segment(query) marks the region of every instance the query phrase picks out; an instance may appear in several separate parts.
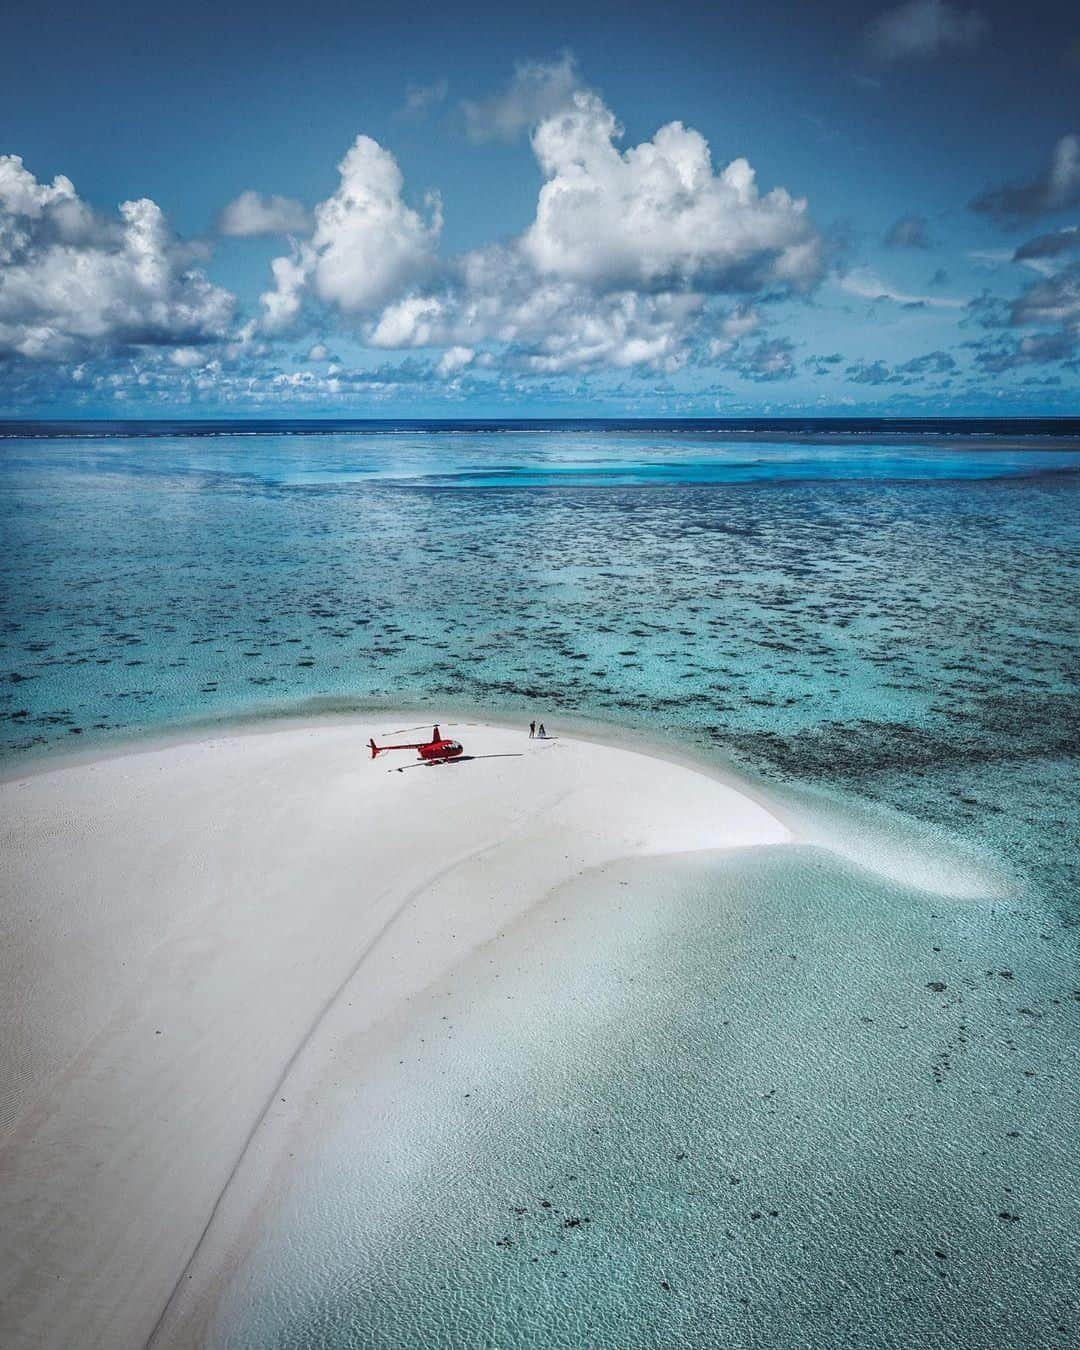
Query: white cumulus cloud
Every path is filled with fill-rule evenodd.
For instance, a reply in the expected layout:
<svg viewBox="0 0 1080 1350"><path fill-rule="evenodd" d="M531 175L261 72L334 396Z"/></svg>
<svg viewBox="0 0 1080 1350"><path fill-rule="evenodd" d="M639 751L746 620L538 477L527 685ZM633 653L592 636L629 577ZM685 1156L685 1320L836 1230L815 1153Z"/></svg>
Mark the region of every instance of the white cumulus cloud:
<svg viewBox="0 0 1080 1350"><path fill-rule="evenodd" d="M189 347L177 347L172 350L169 357L172 364L182 369L193 369L205 366L211 359L209 352L205 348Z"/></svg>
<svg viewBox="0 0 1080 1350"><path fill-rule="evenodd" d="M537 373L551 374L607 366L620 369L636 365L673 370L686 359L686 345L702 308L703 298L689 293L640 294L629 290L596 295L576 283L539 277L516 247L491 246L460 258L439 295L412 295L386 308L369 334L371 345L393 347L464 346L474 348L484 341L501 345L507 365Z"/></svg>
<svg viewBox="0 0 1080 1350"><path fill-rule="evenodd" d="M224 207L218 219L217 228L222 235L237 237L251 237L308 233L311 226L309 215L303 205L295 199L277 195L264 196L250 189L243 192Z"/></svg>
<svg viewBox="0 0 1080 1350"><path fill-rule="evenodd" d="M70 180L58 175L51 185L39 183L17 155L0 157L0 351L44 359L70 358L82 351L141 345L177 345L190 347L225 338L236 301L228 291L212 284L195 264L199 251L175 238L160 208L150 199L123 202L116 217L100 215L79 199Z"/></svg>
<svg viewBox="0 0 1080 1350"><path fill-rule="evenodd" d="M541 188L535 220L520 242L523 251L541 275L579 282L597 290L629 288L645 291L675 289L748 292L775 285L787 289L808 289L819 279L822 263L821 241L808 216L805 202L779 187L761 196L750 164L741 157L715 173L707 142L699 133L675 121L661 128L652 139L621 152L615 142L622 133L612 113L595 95L578 92L570 108L540 123L533 135L533 148L547 180Z"/></svg>
<svg viewBox="0 0 1080 1350"><path fill-rule="evenodd" d="M717 173L704 137L676 122L661 128L651 140L622 151L616 119L596 95L575 88L533 130L532 143L544 177L532 223L520 237L438 263L435 255L441 223L437 202L426 220L404 202L402 175L392 155L362 135L341 164L341 187L315 210L315 231L274 264L274 287L263 296L263 331L282 331L295 322L306 304L322 304L352 319L355 334L373 347L389 349L443 348L440 373L489 362L496 347L508 368L548 375L604 367L673 371L687 360L714 297L788 294L809 291L821 275L823 245L803 202L780 188L761 194L749 163L739 158ZM744 304L730 318L731 341L758 323Z"/></svg>
<svg viewBox="0 0 1080 1350"><path fill-rule="evenodd" d="M271 269L275 288L262 294L260 298L263 308L262 327L265 332L272 334L282 332L292 325L300 313L312 261L312 250L302 246L293 257L282 256L272 260Z"/></svg>
<svg viewBox="0 0 1080 1350"><path fill-rule="evenodd" d="M412 295L389 305L378 318L370 333L370 343L375 347L396 349L421 346L442 345L444 341L452 341L452 337L443 337L451 330L446 300L432 296Z"/></svg>
<svg viewBox="0 0 1080 1350"><path fill-rule="evenodd" d="M269 331L280 331L298 314L305 290L349 315L376 310L422 278L432 264L442 224L439 198L429 196L427 221L402 199L403 178L394 156L369 136L359 135L339 165L340 182L336 192L315 207L313 232L309 243L297 247L292 257L274 260L275 290L262 297L266 312L264 322Z"/></svg>
<svg viewBox="0 0 1080 1350"><path fill-rule="evenodd" d="M471 348L463 346L454 346L449 348L444 352L437 365L437 373L444 378L448 378L458 373L472 363L476 352Z"/></svg>

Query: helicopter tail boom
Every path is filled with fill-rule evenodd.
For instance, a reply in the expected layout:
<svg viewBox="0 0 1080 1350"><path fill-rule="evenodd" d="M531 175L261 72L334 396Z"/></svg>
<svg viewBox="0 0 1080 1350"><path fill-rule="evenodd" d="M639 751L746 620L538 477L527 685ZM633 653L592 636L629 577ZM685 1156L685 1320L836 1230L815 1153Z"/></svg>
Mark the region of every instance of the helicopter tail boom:
<svg viewBox="0 0 1080 1350"><path fill-rule="evenodd" d="M386 751L410 749L422 750L440 741L441 737L438 725L433 728L433 734L430 742L404 744L385 746L378 746L372 737L369 741L372 759L376 758L378 754Z"/></svg>

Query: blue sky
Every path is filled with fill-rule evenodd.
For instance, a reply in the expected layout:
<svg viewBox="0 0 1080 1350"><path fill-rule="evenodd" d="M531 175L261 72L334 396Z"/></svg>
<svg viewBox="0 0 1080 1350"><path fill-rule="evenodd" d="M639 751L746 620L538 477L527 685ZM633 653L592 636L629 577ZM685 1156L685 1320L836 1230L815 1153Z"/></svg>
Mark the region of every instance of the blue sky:
<svg viewBox="0 0 1080 1350"><path fill-rule="evenodd" d="M624 5L465 6L439 13L329 2L252 8L15 4L6 10L0 127L0 414L9 416L302 415L398 416L1078 413L1080 406L1080 25L1075 6L910 0L903 4L657 6L634 14Z"/></svg>

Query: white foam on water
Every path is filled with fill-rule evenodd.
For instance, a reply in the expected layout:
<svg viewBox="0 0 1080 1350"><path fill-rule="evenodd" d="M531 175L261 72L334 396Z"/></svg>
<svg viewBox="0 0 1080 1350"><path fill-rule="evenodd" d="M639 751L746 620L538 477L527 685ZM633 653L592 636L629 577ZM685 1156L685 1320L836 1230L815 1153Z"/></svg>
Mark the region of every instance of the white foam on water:
<svg viewBox="0 0 1080 1350"><path fill-rule="evenodd" d="M998 859L965 840L934 825L875 802L844 797L821 788L802 784L779 791L766 789L764 794L780 817L791 824L797 838L826 849L892 883L959 900L999 900L1015 889L1016 880Z"/></svg>

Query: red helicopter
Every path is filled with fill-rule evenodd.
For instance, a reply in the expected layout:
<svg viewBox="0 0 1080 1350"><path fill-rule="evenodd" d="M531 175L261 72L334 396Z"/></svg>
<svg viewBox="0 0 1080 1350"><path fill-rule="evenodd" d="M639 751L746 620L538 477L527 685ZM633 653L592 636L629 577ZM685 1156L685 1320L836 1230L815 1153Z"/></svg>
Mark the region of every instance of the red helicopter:
<svg viewBox="0 0 1080 1350"><path fill-rule="evenodd" d="M438 724L433 729L432 740L424 743L413 743L389 746L377 746L373 738L369 742L373 760L380 753L393 750L416 749L421 760L431 762L445 761L462 755L463 749L458 741L442 737Z"/></svg>

